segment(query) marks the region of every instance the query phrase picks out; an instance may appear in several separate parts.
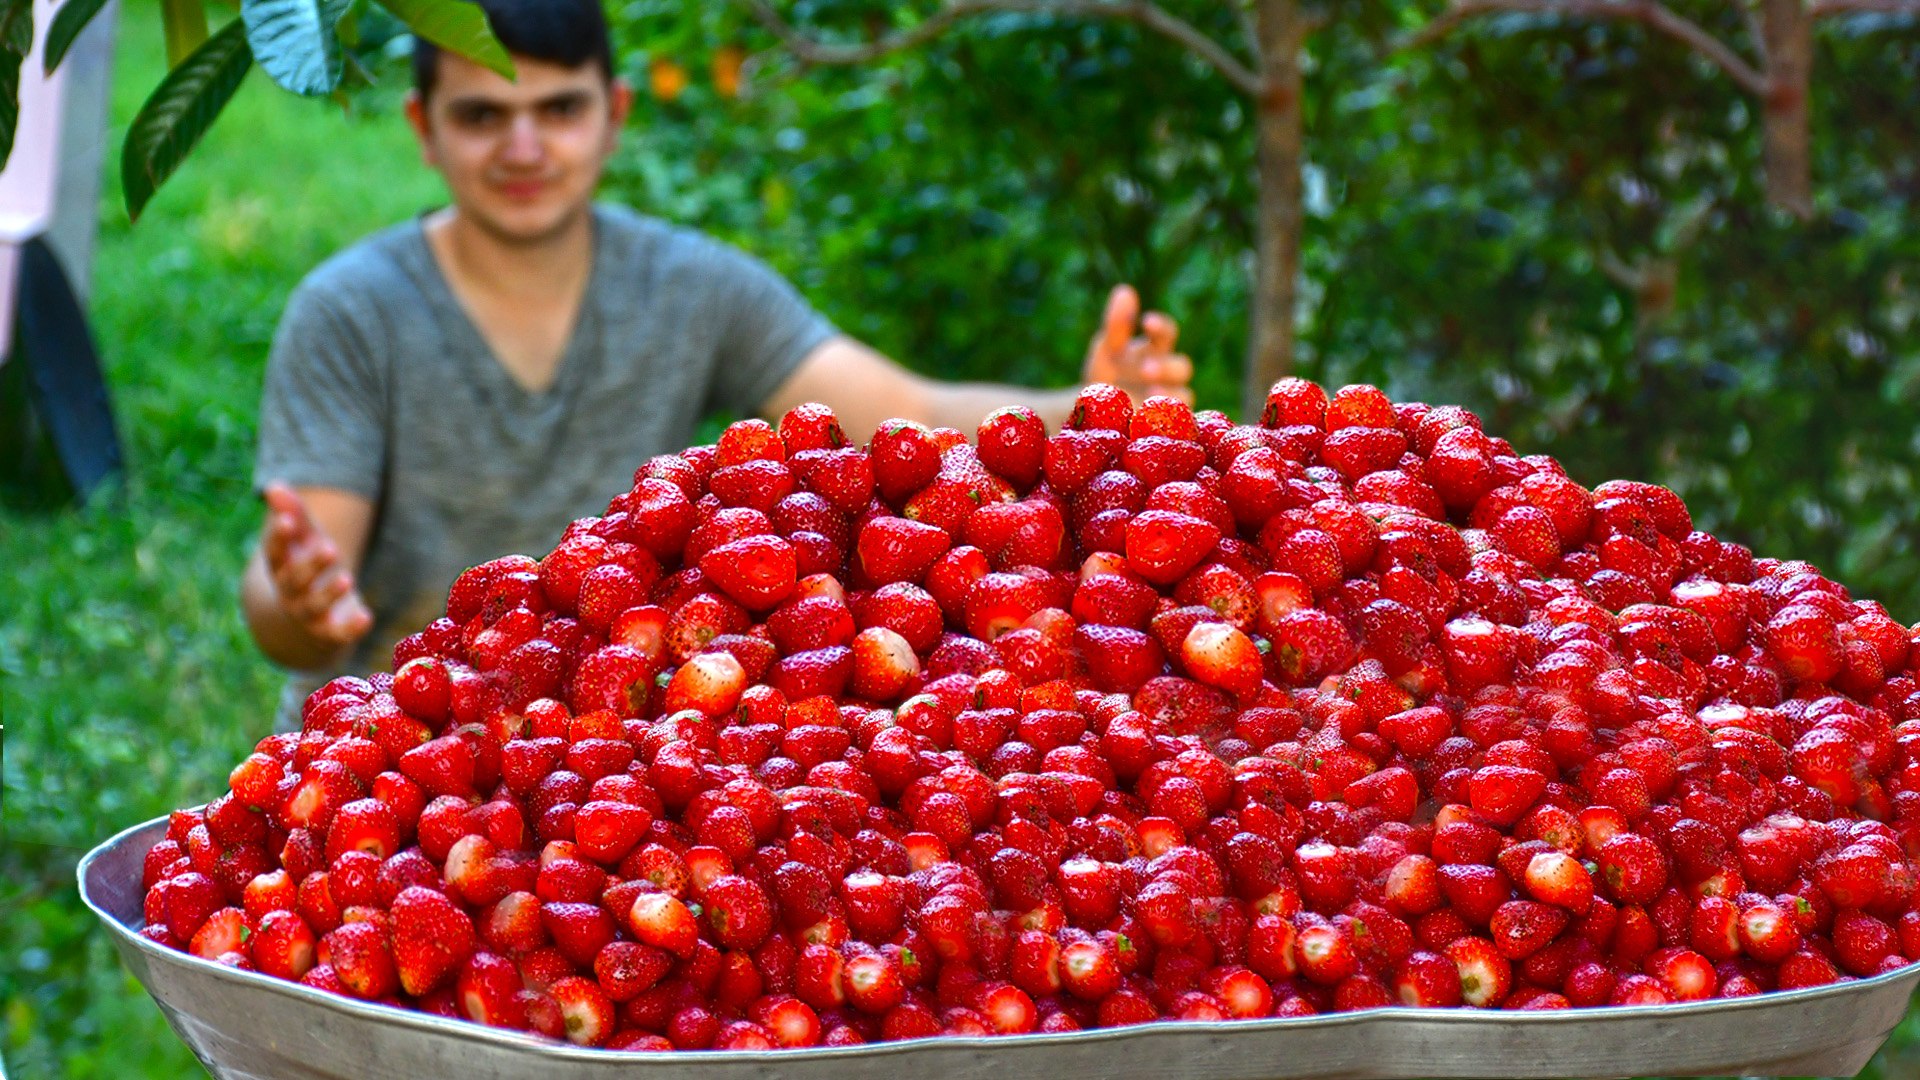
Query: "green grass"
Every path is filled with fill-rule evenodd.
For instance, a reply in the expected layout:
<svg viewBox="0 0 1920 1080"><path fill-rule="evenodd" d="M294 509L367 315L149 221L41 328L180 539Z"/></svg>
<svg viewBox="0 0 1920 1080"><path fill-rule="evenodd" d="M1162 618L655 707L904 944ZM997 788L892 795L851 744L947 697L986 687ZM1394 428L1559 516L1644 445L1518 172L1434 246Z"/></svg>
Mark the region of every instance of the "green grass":
<svg viewBox="0 0 1920 1080"><path fill-rule="evenodd" d="M288 290L314 263L355 238L438 200L437 180L420 168L409 137L395 115L343 118L331 106L293 99L256 74L185 170L166 187L137 227L129 224L113 183L104 202L93 310L130 469L124 491L84 510L36 516L0 508L0 563L9 569L0 604L0 720L6 721L4 847L0 849L0 1051L16 1077L183 1077L199 1068L121 965L72 890L72 869L80 853L120 828L214 794L228 769L267 728L278 676L251 646L238 614L236 584L259 514L249 488L256 411L267 344ZM117 137L163 69L156 7L142 0L123 19L113 109ZM1920 1075L1920 1015L1911 1016L1867 1076L1895 1080Z"/></svg>
<svg viewBox="0 0 1920 1080"><path fill-rule="evenodd" d="M337 107L285 95L256 72L184 170L165 187L137 226L129 223L113 179L104 197L92 313L129 466L125 490L82 511L32 516L0 508L0 564L8 568L0 615L0 713L6 721L4 850L0 859L0 1046L15 1076L189 1076L199 1069L95 928L71 887L73 864L84 850L124 826L206 798L269 725L278 676L251 645L238 612L237 580L260 515L249 485L256 415L267 348L286 294L313 264L360 235L433 204L441 192L397 116L343 117ZM113 99L114 146L164 67L156 4L132 3L122 20Z"/></svg>

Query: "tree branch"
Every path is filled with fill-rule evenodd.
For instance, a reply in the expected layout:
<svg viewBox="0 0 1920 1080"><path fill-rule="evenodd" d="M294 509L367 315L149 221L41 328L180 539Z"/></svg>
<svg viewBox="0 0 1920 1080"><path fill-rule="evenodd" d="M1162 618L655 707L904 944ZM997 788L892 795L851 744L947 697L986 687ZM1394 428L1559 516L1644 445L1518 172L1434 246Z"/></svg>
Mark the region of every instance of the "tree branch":
<svg viewBox="0 0 1920 1080"><path fill-rule="evenodd" d="M1264 68L1264 58L1261 47L1258 26L1250 0L1237 0L1234 7L1240 30L1254 61L1254 69L1259 70Z"/></svg>
<svg viewBox="0 0 1920 1080"><path fill-rule="evenodd" d="M760 23L778 37L794 55L806 63L834 66L857 65L930 42L967 17L991 13L1026 13L1103 18L1134 23L1184 46L1210 65L1241 92L1257 97L1264 87L1259 75L1222 45L1191 24L1171 14L1150 0L947 0L939 10L914 27L861 44L834 44L812 39L781 16L767 0L742 0Z"/></svg>
<svg viewBox="0 0 1920 1080"><path fill-rule="evenodd" d="M1753 5L1752 0L1730 0L1741 16L1753 48L1760 61L1761 68L1765 69L1769 63L1768 50L1764 26L1758 12Z"/></svg>
<svg viewBox="0 0 1920 1080"><path fill-rule="evenodd" d="M1915 0L1815 0L1810 9L1810 16L1815 19L1872 13L1892 15L1920 16L1920 3Z"/></svg>
<svg viewBox="0 0 1920 1080"><path fill-rule="evenodd" d="M1654 0L1456 0L1444 11L1409 39L1404 47L1427 45L1447 35L1461 24L1482 14L1503 13L1537 14L1573 18L1613 19L1638 22L1683 44L1715 64L1745 90L1758 97L1766 93L1768 81L1765 74L1708 31ZM1829 3L1872 3L1876 0L1824 0Z"/></svg>

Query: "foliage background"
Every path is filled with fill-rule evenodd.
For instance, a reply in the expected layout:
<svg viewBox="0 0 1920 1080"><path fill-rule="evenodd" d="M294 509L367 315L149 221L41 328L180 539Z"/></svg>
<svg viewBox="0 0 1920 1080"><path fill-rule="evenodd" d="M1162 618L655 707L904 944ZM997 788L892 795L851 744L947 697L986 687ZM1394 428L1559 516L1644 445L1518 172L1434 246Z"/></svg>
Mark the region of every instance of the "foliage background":
<svg viewBox="0 0 1920 1080"><path fill-rule="evenodd" d="M1635 30L1495 19L1435 51L1396 53L1392 36L1417 22L1415 3L1375 0L1315 39L1308 79L1308 222L1301 372L1328 382L1377 381L1393 394L1470 404L1525 451L1554 452L1582 482L1632 475L1676 486L1702 522L1770 554L1809 558L1906 620L1920 619L1920 514L1914 492L1920 414L1920 27L1864 17L1822 33L1815 85L1817 220L1805 225L1767 211L1756 183L1759 148L1748 99L1676 47ZM189 1076L196 1068L75 901L70 872L80 852L125 825L203 798L265 727L276 677L248 646L233 591L258 516L247 486L264 348L288 288L327 252L439 198L393 113L395 69L375 63L386 85L358 94L351 115L286 96L255 75L205 145L133 229L116 201L106 202L94 310L132 468L124 494L82 511L46 516L0 507L0 563L10 570L0 621L0 719L9 720L0 875L0 1050L17 1076ZM720 46L768 44L717 5L634 0L612 7L635 82L670 62L691 76L672 101L644 95L610 190L640 208L712 231L768 257L843 327L924 371L1056 385L1070 380L1108 284L1128 279L1183 322L1203 404L1230 407L1242 350L1252 190L1250 118L1224 85L1170 45L1124 26L1059 24L1012 16L980 21L927 49L860 70L799 72L776 58L750 66L745 96L722 95L708 67ZM113 142L163 66L154 3L135 0L122 20ZM1920 1031L1911 1019L1868 1076L1920 1073ZM817 0L808 14L859 26L884 4ZM1641 290L1609 277L1607 265L1665 267ZM1736 38L1725 4L1674 4ZM1217 5L1169 3L1203 20Z"/></svg>

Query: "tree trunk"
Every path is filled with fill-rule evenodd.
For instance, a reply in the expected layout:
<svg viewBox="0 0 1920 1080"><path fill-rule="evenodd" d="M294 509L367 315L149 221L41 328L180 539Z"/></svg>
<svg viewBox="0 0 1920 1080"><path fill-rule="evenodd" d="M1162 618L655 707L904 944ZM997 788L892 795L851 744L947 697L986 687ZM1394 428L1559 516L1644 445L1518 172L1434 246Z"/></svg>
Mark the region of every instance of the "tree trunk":
<svg viewBox="0 0 1920 1080"><path fill-rule="evenodd" d="M1762 17L1767 55L1767 92L1762 104L1765 182L1769 200L1804 220L1812 216L1810 88L1813 59L1813 20L1803 0L1765 0Z"/></svg>
<svg viewBox="0 0 1920 1080"><path fill-rule="evenodd" d="M1296 0L1260 0L1257 15L1265 90L1256 102L1259 194L1254 291L1251 304L1249 352L1243 386L1243 419L1251 421L1259 415L1271 383L1291 372L1294 358L1296 304L1303 212L1302 168L1304 149L1301 55L1307 27Z"/></svg>

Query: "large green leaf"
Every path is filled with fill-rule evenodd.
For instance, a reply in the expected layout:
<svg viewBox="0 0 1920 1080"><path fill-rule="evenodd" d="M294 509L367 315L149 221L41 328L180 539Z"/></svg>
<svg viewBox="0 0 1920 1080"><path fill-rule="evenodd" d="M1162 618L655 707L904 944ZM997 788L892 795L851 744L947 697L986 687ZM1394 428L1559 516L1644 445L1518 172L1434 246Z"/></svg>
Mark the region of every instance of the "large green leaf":
<svg viewBox="0 0 1920 1080"><path fill-rule="evenodd" d="M302 95L317 96L329 94L339 85L343 70L343 54L336 27L348 4L347 0L242 0L241 14L252 53L265 71L283 88Z"/></svg>
<svg viewBox="0 0 1920 1080"><path fill-rule="evenodd" d="M510 79L516 76L510 57L493 33L480 6L467 0L379 0L382 4L419 36L446 50L456 53L489 68Z"/></svg>
<svg viewBox="0 0 1920 1080"><path fill-rule="evenodd" d="M31 49L33 39L32 0L0 0L0 167L4 167L12 149L19 117L20 72L25 57Z"/></svg>
<svg viewBox="0 0 1920 1080"><path fill-rule="evenodd" d="M48 32L43 68L50 75L57 67L73 43L108 0L64 0L56 12Z"/></svg>
<svg viewBox="0 0 1920 1080"><path fill-rule="evenodd" d="M130 216L136 219L160 185L180 166L242 83L253 62L244 22L236 19L210 38L168 74L145 103L129 129L122 151L122 181Z"/></svg>

